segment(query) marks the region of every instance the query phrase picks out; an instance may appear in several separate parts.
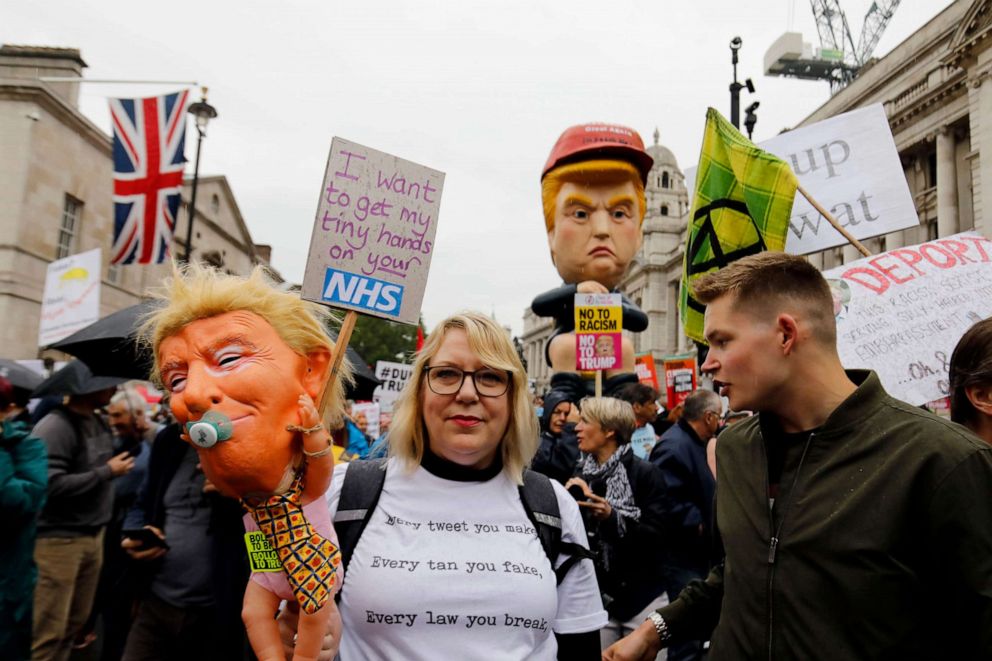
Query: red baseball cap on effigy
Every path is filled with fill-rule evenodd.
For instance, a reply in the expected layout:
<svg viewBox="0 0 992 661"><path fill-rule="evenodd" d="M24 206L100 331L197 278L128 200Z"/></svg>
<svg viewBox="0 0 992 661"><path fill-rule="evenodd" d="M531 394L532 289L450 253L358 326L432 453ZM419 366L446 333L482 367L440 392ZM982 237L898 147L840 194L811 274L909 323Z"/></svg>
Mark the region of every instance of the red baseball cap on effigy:
<svg viewBox="0 0 992 661"><path fill-rule="evenodd" d="M600 123L590 123L570 127L563 132L556 142L542 171L541 180L551 170L563 164L597 158L613 158L629 162L636 167L645 183L649 172L653 164L653 159L645 150L644 144L639 134L633 129L619 125Z"/></svg>

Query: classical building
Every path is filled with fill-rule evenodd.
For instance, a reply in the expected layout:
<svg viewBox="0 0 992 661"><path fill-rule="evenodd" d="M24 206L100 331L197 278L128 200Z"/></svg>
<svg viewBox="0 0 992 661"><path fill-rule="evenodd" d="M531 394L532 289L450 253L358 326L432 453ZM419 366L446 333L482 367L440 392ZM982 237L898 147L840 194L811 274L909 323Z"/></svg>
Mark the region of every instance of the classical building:
<svg viewBox="0 0 992 661"><path fill-rule="evenodd" d="M957 0L882 58L862 70L857 78L799 124L804 126L869 104L883 104L919 217L921 225L866 241L865 246L873 253L917 243L971 229L992 237L992 47L992 0ZM861 257L854 247L847 246L809 256L813 263L825 270Z"/></svg>
<svg viewBox="0 0 992 661"><path fill-rule="evenodd" d="M41 304L47 266L56 259L102 247L101 315L135 304L170 271L169 264L112 266L108 264L113 224L112 179L112 139L81 113L78 107L78 82L42 82L43 77L80 78L86 65L77 49L33 47L7 45L0 47L0 175L0 320L0 356L18 359L40 357L41 351L37 344ZM239 275L246 273L257 263L268 264L268 246L255 246L230 188L224 176L200 177L192 256ZM191 180L185 182L172 255L182 255L189 219L187 208Z"/></svg>
<svg viewBox="0 0 992 661"><path fill-rule="evenodd" d="M655 161L645 188L647 208L643 225L643 243L619 288L649 316L649 328L641 334L627 333L638 353L652 353L657 361L664 355L687 350L690 344L682 332L678 320L678 292L688 211L688 196L683 175L672 152L659 143L660 135L656 128L653 143L647 150ZM553 320L538 317L528 308L524 313L524 332L520 339L527 362L529 378L537 393L546 390L550 381L551 373L544 356L544 347L553 330Z"/></svg>

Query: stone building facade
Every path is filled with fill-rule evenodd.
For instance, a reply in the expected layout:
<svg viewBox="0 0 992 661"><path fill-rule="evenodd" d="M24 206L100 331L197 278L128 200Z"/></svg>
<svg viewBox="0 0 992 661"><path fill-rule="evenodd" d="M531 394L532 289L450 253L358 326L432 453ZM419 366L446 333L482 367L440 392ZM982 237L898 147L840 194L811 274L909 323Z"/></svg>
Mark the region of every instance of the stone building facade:
<svg viewBox="0 0 992 661"><path fill-rule="evenodd" d="M80 112L78 105L78 82L42 82L41 77L81 77L86 65L77 49L12 46L0 46L0 177L0 320L0 357L19 359L41 357L37 338L47 265L58 258L102 247L101 310L102 316L136 303L169 272L169 264L110 266L108 262L113 230L112 173L112 139ZM268 264L267 247L254 245L226 178L220 176L199 178L193 255L235 273L247 273L255 263ZM182 255L189 216L187 210L191 181L184 182L182 206L171 254Z"/></svg>

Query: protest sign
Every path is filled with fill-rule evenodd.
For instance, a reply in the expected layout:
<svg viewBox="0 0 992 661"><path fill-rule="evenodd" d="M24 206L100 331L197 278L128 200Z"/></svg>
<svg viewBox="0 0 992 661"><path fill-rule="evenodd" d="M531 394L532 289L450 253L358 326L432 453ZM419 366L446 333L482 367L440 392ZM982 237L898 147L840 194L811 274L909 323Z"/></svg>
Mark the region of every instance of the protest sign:
<svg viewBox="0 0 992 661"><path fill-rule="evenodd" d="M47 269L40 319L38 345L43 347L62 339L98 320L99 316L101 273L101 250L99 248L51 262Z"/></svg>
<svg viewBox="0 0 992 661"><path fill-rule="evenodd" d="M963 333L975 322L992 315L992 242L973 231L913 246L896 249L838 267L824 273L834 294L838 352L845 367L875 369L887 391L897 398L918 406L948 395L948 370L951 353Z"/></svg>
<svg viewBox="0 0 992 661"><path fill-rule="evenodd" d="M621 323L622 319L621 294L576 294L574 303L576 339L576 369L580 371L600 371L620 368L622 364L621 345Z"/></svg>
<svg viewBox="0 0 992 661"><path fill-rule="evenodd" d="M653 355L649 354L640 354L635 357L635 371L638 377L639 382L655 389L659 390L656 367Z"/></svg>
<svg viewBox="0 0 992 661"><path fill-rule="evenodd" d="M875 104L783 133L756 146L785 160L798 178L800 185L829 212L857 239L864 239L919 225L919 220L882 104ZM802 195L796 195L790 217L785 251L791 254L808 254L849 243ZM687 168L685 175L686 188L693 192L696 168Z"/></svg>
<svg viewBox="0 0 992 661"><path fill-rule="evenodd" d="M805 190L824 207L857 239L864 239L919 225L919 220L882 104L874 104L781 134L758 145L788 162ZM807 254L846 244L847 240L803 197L797 195L792 208L786 251L791 254Z"/></svg>
<svg viewBox="0 0 992 661"><path fill-rule="evenodd" d="M647 424L634 430L631 436L631 444L633 453L638 457L645 460L649 459L651 451L658 440L651 424Z"/></svg>
<svg viewBox="0 0 992 661"><path fill-rule="evenodd" d="M697 382L695 357L690 354L679 354L681 355L666 356L663 361L666 385L666 392L667 400L666 407L670 410L683 402L696 388Z"/></svg>
<svg viewBox="0 0 992 661"><path fill-rule="evenodd" d="M356 418L359 413L363 413L366 416L367 426L365 430L365 434L375 440L379 435L380 407L378 403L370 402L362 402L353 404L351 413L352 418Z"/></svg>
<svg viewBox="0 0 992 661"><path fill-rule="evenodd" d="M335 137L332 142L313 231L302 290L305 299L410 324L418 324L434 244L444 173Z"/></svg>
<svg viewBox="0 0 992 661"><path fill-rule="evenodd" d="M394 403L412 375L412 366L405 364L380 360L376 362L375 374L382 384L376 388L373 394L373 400L379 404L383 412L392 413Z"/></svg>

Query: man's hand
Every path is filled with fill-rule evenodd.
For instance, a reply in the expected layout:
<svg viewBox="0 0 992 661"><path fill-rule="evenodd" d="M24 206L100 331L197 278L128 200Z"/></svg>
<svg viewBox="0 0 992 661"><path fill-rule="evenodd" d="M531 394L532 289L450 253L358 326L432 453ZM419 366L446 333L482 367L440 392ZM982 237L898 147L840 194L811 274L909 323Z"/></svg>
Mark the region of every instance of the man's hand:
<svg viewBox="0 0 992 661"><path fill-rule="evenodd" d="M123 452L108 460L107 464L110 468L112 476L117 477L125 474L129 472L133 469L136 460L131 456L129 452Z"/></svg>
<svg viewBox="0 0 992 661"><path fill-rule="evenodd" d="M602 657L603 661L653 661L661 648L661 642L651 620L647 620L629 635L612 645L603 652Z"/></svg>
<svg viewBox="0 0 992 661"><path fill-rule="evenodd" d="M157 546L150 548L145 548L141 541L126 537L121 540L121 546L133 560L148 561L156 559L163 556L168 550L163 547ZM164 541L165 537L161 530L153 526L148 525L144 528L149 530Z"/></svg>
<svg viewBox="0 0 992 661"><path fill-rule="evenodd" d="M581 413L578 404L574 403L569 403L569 410L566 419L566 423L570 423L569 422L577 424L581 421Z"/></svg>
<svg viewBox="0 0 992 661"><path fill-rule="evenodd" d="M289 600L277 618L277 622L284 651L287 661L292 661L295 648L295 642L299 616L299 604L294 600ZM328 629L323 639L317 661L332 661L338 652L342 630L342 623L340 615L332 596L324 607L331 609L328 620Z"/></svg>

